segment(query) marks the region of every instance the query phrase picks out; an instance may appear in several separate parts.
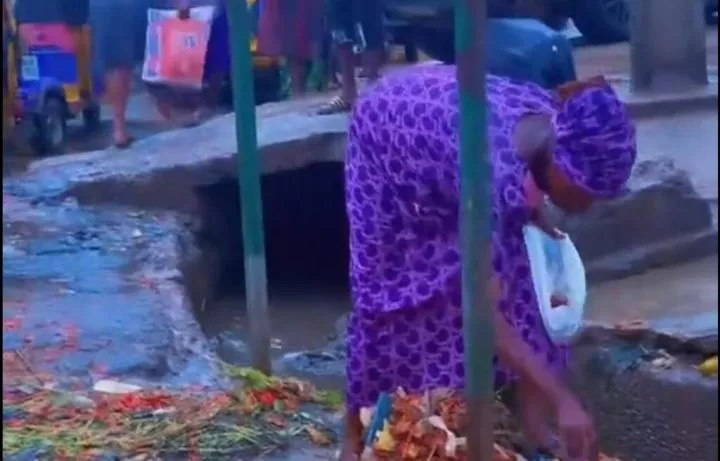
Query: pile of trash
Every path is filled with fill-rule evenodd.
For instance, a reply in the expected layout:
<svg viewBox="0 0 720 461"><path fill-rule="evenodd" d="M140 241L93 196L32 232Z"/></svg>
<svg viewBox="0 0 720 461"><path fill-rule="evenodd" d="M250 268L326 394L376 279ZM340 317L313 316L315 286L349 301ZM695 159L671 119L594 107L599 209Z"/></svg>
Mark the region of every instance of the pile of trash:
<svg viewBox="0 0 720 461"><path fill-rule="evenodd" d="M439 390L421 395L408 395L400 388L393 395L382 395L375 407L361 409L361 419L369 438L362 461L464 461L468 460L466 449L467 441L465 437L467 409L462 396L455 392L447 390ZM518 431L508 426L508 411L498 402L496 410L496 428L493 461L527 461L517 450L518 440L514 437L518 435ZM601 454L601 461L619 461Z"/></svg>
<svg viewBox="0 0 720 461"><path fill-rule="evenodd" d="M14 459L13 455L23 459L84 460L115 459L171 460L236 459L290 446L294 440L301 439L314 445L329 446L334 444L336 433L325 424L323 413L336 410L341 404L341 399L333 394L316 390L311 384L292 378L273 378L251 369L229 368L228 372L239 383L233 392L209 391L166 392L162 390L144 389L130 384L107 380L97 381L92 390L78 391L40 383L30 383L3 388L3 459Z"/></svg>

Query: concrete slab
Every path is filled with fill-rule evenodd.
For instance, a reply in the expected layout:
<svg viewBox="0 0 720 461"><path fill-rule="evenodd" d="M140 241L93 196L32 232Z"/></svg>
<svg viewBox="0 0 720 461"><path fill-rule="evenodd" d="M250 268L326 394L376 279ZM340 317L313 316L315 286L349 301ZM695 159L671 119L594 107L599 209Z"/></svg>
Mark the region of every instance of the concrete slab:
<svg viewBox="0 0 720 461"><path fill-rule="evenodd" d="M718 328L718 258L716 254L695 262L657 270L644 274L620 280L603 283L592 286L589 291L586 318L589 322L610 327L622 322L637 320L647 321L651 328L660 332L691 338L717 334Z"/></svg>
<svg viewBox="0 0 720 461"><path fill-rule="evenodd" d="M697 110L706 110L717 109L718 99L718 89L717 68L711 70L708 84L704 86L698 86L670 91L648 91L640 92L633 90L629 77L622 75L612 75L605 77L612 82L615 89L627 105L632 116L638 118Z"/></svg>
<svg viewBox="0 0 720 461"><path fill-rule="evenodd" d="M717 200L717 110L703 110L638 120L639 162L647 161L653 166L632 184L635 195L604 207L592 215L578 220L578 225L562 223L575 239L592 272L600 279L623 276L650 268L693 258L717 251L716 231L712 226L712 202ZM235 154L234 115L226 115L194 128L165 132L139 141L128 151L107 150L42 160L32 164L29 173L21 179L6 181L6 189L16 194L37 197L73 196L83 203L111 203L172 210L192 213L196 211L195 187L237 177L237 158ZM347 115L319 116L313 114L324 99L321 95L314 98L266 105L258 108L258 137L263 173L271 174L322 162L343 162ZM681 171L674 171L673 164L689 172L686 178ZM614 234L618 239L597 238ZM626 228L631 224L634 230L629 235ZM697 194L693 187L699 187L702 194ZM665 158L672 161L667 168Z"/></svg>
<svg viewBox="0 0 720 461"><path fill-rule="evenodd" d="M576 65L577 73L580 78L585 78L597 75L630 75L630 44L627 42L608 45L598 46L584 46L575 48L573 53ZM706 41L707 63L710 68L717 68L718 62L718 42L717 27L708 27L705 36Z"/></svg>
<svg viewBox="0 0 720 461"><path fill-rule="evenodd" d="M718 115L717 106L709 109L677 113L671 111L662 116L640 119L636 121L637 131L639 160L656 160L665 158L672 160L676 167L687 172L699 194L711 202L716 202L718 197Z"/></svg>
<svg viewBox="0 0 720 461"><path fill-rule="evenodd" d="M19 352L32 372L58 383L73 377L87 384L101 377L112 377L149 386L219 385L220 379L209 348L192 315L179 282L179 244L185 231L181 221L167 213L145 214L126 210L81 208L71 201L51 204L27 201L4 195L3 220L3 352L11 355ZM3 372L3 379L13 378Z"/></svg>
<svg viewBox="0 0 720 461"><path fill-rule="evenodd" d="M589 292L586 316L588 327L573 351L571 381L592 410L602 445L621 459L688 460L711 460L717 458L717 377L702 377L694 367L706 356L717 354L718 340L718 260L716 255L692 263L653 271L646 274L592 286ZM642 354L660 347L676 355L677 362L668 368L654 366ZM646 321L648 330L631 338L623 339L615 333L615 324L636 320Z"/></svg>

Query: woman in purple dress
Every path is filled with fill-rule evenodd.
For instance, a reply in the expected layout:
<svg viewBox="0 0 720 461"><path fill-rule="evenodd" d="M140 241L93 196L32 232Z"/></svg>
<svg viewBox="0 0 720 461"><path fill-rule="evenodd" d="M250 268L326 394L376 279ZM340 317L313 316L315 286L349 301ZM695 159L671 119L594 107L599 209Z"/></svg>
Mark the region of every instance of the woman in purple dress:
<svg viewBox="0 0 720 461"><path fill-rule="evenodd" d="M373 405L381 392L391 392L400 387L413 393L435 388L462 389L464 382L459 239L459 139L458 87L453 66L434 65L417 67L389 75L367 90L358 100L351 119L346 164L346 198L350 228L351 266L350 273L354 308L348 324L347 398L348 428L341 460L356 459L361 431L359 408ZM567 359L567 350L553 343L544 329L536 301L521 228L533 218L525 189L528 177L559 207L570 213L584 212L597 200L608 199L621 194L635 160L635 132L622 103L604 79L572 83L552 93L536 85L488 76L489 149L493 175L492 214L493 281L498 287L496 317L496 387L516 382L526 435L541 446L549 447L548 418L556 416L561 444L573 459L593 459L594 436L591 421L561 378Z"/></svg>

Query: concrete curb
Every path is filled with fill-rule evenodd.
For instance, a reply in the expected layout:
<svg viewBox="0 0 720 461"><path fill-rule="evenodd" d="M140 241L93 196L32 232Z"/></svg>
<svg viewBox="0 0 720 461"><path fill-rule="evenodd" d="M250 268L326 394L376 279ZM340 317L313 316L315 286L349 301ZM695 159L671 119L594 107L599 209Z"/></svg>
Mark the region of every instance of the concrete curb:
<svg viewBox="0 0 720 461"><path fill-rule="evenodd" d="M586 320L580 332L571 344L573 348L599 345L615 340L622 340L636 342L648 348L661 348L672 353L677 353L705 355L712 355L718 353L718 331L717 326L698 330L681 332L664 328L661 323L651 320L647 321L647 328L625 335L619 333L617 327L604 322Z"/></svg>
<svg viewBox="0 0 720 461"><path fill-rule="evenodd" d="M626 75L610 75L605 77L613 86L626 104L632 117L637 118L642 118L688 111L717 109L718 103L718 77L717 68L711 68L709 72L709 82L707 86L703 87L683 89L673 92L663 91L639 93L633 93L630 84L630 77Z"/></svg>
<svg viewBox="0 0 720 461"><path fill-rule="evenodd" d="M633 251L620 254L613 254L586 264L586 271L588 280L593 283L619 279L642 273L655 268L666 267L696 260L712 254L718 254L718 229L710 228L705 231L688 235L684 235L675 239L667 240L638 248Z"/></svg>
<svg viewBox="0 0 720 461"><path fill-rule="evenodd" d="M685 460L708 461L717 459L718 453L717 425L718 421L718 396L717 379L704 377L688 362L681 359L669 368L664 369L642 359L633 361L632 355L642 354L639 347L632 348L632 344L618 342L607 344L575 348L570 369L570 383L590 410L594 418L600 444L605 451L621 459L636 460L675 461Z"/></svg>
<svg viewBox="0 0 720 461"><path fill-rule="evenodd" d="M633 100L627 102L631 116L635 118L645 118L663 114L682 112L687 112L697 110L717 110L718 102L718 98L717 85L713 90L706 94L695 94L691 93L683 95L664 97L666 98L640 98Z"/></svg>

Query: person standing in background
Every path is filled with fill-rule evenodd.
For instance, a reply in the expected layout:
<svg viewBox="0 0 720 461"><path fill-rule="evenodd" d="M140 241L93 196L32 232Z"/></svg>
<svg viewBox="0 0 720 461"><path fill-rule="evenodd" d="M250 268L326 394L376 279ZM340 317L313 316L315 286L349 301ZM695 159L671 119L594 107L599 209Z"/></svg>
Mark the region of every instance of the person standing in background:
<svg viewBox="0 0 720 461"><path fill-rule="evenodd" d="M379 78L379 71L383 60L385 40L383 18L382 0L329 0L329 18L332 37L336 47L341 76L341 92L320 109L319 114L324 115L350 111L357 97L357 84L355 76L355 46L362 50L362 62L364 75L371 83Z"/></svg>
<svg viewBox="0 0 720 461"><path fill-rule="evenodd" d="M322 38L325 0L257 0L260 1L258 31L258 52L262 55L273 57L282 57L287 60L291 81L292 97L306 92L309 65L318 52Z"/></svg>
<svg viewBox="0 0 720 461"><path fill-rule="evenodd" d="M145 15L147 10L138 8L134 0L90 0L90 23L91 27L93 62L96 71L103 76L105 97L111 108L112 118L112 138L115 146L119 148L127 148L134 141L127 129L126 113L131 91L134 67L137 62L137 47L135 41L137 37L136 27L138 23L137 13L141 10Z"/></svg>
<svg viewBox="0 0 720 461"><path fill-rule="evenodd" d="M230 74L230 52L228 19L224 0L153 0L151 7L162 9L177 9L178 18L190 18L192 7L211 6L215 7L208 40L203 71L203 88L200 92L192 89L175 88L167 84L147 84L149 92L153 95L158 109L163 118L169 121L178 122L187 127L196 125L216 109L220 102L220 97L223 81Z"/></svg>

